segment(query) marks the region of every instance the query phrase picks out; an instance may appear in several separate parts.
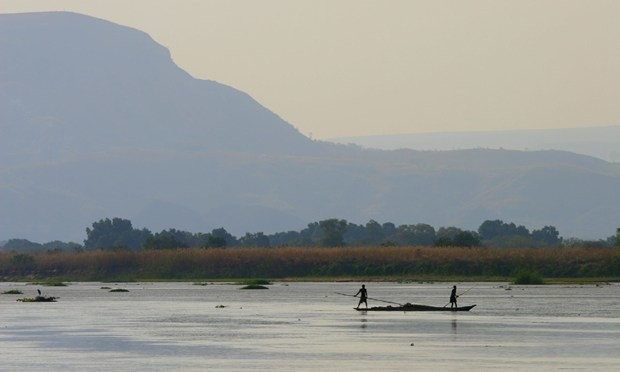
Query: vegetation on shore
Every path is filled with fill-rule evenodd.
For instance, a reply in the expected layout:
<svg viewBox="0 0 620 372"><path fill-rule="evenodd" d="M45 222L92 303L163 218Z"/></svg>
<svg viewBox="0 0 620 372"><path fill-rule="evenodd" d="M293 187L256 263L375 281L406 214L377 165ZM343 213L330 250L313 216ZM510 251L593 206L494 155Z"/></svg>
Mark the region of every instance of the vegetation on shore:
<svg viewBox="0 0 620 372"><path fill-rule="evenodd" d="M543 277L536 271L525 269L521 269L515 274L514 284L523 284L527 285L544 284Z"/></svg>
<svg viewBox="0 0 620 372"><path fill-rule="evenodd" d="M137 252L126 250L100 250L77 253L34 253L29 260L17 262L12 258L16 253L0 252L0 280L46 281L41 283L62 283L58 281L110 281L161 280L205 280L259 278L393 278L411 279L422 278L445 278L449 280L466 280L470 278L508 279L512 281L520 270L534 271L545 278L582 278L603 277L613 280L620 280L620 250L613 248L567 248L545 249L536 248L432 247L339 247L327 248L309 247L208 249L190 248L171 250L148 250Z"/></svg>
<svg viewBox="0 0 620 372"><path fill-rule="evenodd" d="M597 248L608 247L620 247L620 227L616 231L616 235L603 239L588 241L576 238L562 238L555 226L547 226L531 231L524 226L497 220L485 220L476 231L470 231L455 227L441 227L437 230L432 226L424 223L396 225L390 222L381 224L373 220L363 225L359 225L335 218L328 219L308 224L307 228L297 231L280 232L269 235L262 233L247 233L238 239L223 228L212 229L211 233L195 233L174 229L165 230L154 234L147 229L137 229L133 227L131 221L120 218L107 218L93 223L91 228L86 228L87 237L84 241L84 245L54 241L42 244L23 239L11 239L5 242L0 242L0 250L21 253L46 252L67 252L90 251L98 249L122 250L129 249L136 251L170 249L197 247L205 248L258 247L266 248L279 247L406 246L478 247L482 246L500 248L534 247L538 248L579 247ZM14 256L15 262L28 263L31 258L26 254Z"/></svg>

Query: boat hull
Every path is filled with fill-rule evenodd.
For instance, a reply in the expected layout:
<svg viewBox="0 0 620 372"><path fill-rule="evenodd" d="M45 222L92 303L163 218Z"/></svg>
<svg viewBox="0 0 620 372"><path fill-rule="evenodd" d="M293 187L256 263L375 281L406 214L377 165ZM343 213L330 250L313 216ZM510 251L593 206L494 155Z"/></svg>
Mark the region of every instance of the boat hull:
<svg viewBox="0 0 620 372"><path fill-rule="evenodd" d="M464 306L455 308L445 307L438 307L426 305L410 304L406 304L402 306L384 306L365 308L355 308L355 310L362 311L445 311L449 312L464 311L468 311L477 305Z"/></svg>

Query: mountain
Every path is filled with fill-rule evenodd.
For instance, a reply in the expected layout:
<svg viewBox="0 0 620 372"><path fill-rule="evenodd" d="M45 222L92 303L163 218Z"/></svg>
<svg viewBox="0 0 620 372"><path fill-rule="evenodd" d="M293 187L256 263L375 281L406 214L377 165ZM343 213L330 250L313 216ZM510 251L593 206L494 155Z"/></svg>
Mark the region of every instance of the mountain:
<svg viewBox="0 0 620 372"><path fill-rule="evenodd" d="M346 144L350 143L370 148L389 150L407 148L421 150L447 150L481 148L507 149L529 151L538 151L551 149L568 151L600 158L607 161L620 162L620 125L611 126L584 128L573 128L529 130L492 131L452 132L418 133L407 134L343 137L331 139L333 142Z"/></svg>
<svg viewBox="0 0 620 372"><path fill-rule="evenodd" d="M217 82L195 79L173 63L167 50L141 31L75 13L0 14L0 239L23 238L37 241L64 240L81 241L91 223L105 217L129 218L135 226L157 231L169 227L204 233L221 226L236 235L261 231L268 233L302 228L309 222L335 217L361 224L371 219L399 224L424 222L436 226L456 226L475 230L485 219L501 219L534 228L555 225L563 236L602 238L612 235L620 223L620 170L604 160L563 151L518 151L481 149L453 151L375 150L311 140L243 92Z"/></svg>

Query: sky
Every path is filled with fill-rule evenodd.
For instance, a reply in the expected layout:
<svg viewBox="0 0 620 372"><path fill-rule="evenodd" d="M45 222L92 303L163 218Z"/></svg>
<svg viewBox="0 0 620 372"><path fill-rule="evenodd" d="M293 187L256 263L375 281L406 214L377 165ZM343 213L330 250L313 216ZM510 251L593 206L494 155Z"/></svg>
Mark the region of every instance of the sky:
<svg viewBox="0 0 620 372"><path fill-rule="evenodd" d="M386 134L461 131L539 129L620 125L620 0L423 0L216 0L79 0L0 0L0 13L65 10L90 15L144 31L170 50L175 62L196 78L214 80L243 91L296 127L302 133L315 139Z"/></svg>

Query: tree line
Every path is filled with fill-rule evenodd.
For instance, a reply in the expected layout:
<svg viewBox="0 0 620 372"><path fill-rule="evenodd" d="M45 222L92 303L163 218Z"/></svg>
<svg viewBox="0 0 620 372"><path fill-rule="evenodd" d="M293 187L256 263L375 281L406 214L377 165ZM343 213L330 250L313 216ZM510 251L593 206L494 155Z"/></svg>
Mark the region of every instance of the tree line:
<svg viewBox="0 0 620 372"><path fill-rule="evenodd" d="M208 233L194 233L171 228L154 233L145 228L140 229L134 228L130 220L119 218L106 218L92 223L91 227L86 228L86 238L82 245L77 243L66 243L58 241L41 244L22 239L12 239L1 245L4 251L76 251L102 249L131 250L135 251L183 248L268 247L332 247L355 246L438 246L515 248L520 247L545 248L566 247L620 247L620 228L606 240L586 241L574 238L564 239L553 225L529 231L526 227L498 220L485 220L476 231L465 230L455 227L441 227L437 229L430 225L422 223L397 226L390 222L382 223L372 220L364 224L354 224L342 219L333 218L311 223L301 230L266 234L262 232L248 233L238 238L229 233L223 228L217 228Z"/></svg>

